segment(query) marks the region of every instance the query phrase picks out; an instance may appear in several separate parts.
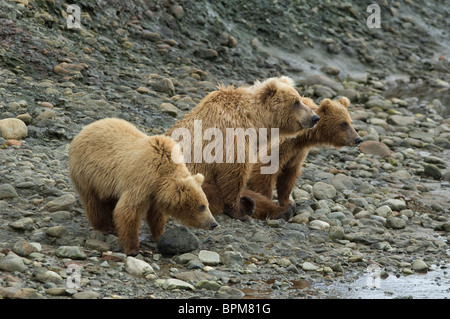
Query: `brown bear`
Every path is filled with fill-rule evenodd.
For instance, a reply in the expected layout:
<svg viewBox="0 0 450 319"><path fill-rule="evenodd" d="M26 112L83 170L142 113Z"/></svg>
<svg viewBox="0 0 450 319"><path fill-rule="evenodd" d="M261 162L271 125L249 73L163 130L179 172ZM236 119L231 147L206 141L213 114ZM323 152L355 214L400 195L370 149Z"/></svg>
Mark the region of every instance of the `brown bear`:
<svg viewBox="0 0 450 319"><path fill-rule="evenodd" d="M116 231L126 255L136 255L139 251L139 232L142 218L145 217L155 242L162 235L169 216L174 217L187 226L212 229L218 225L210 211L208 201L201 187L204 177L200 173L192 176L182 160L183 156L176 142L165 135L147 136L130 123L120 119L108 118L89 124L74 138L69 147L69 167L70 177L84 207L89 221L94 229L104 232Z"/></svg>
<svg viewBox="0 0 450 319"><path fill-rule="evenodd" d="M254 165L249 179L247 185L248 191L244 191L243 195L252 197L252 192L257 192L271 199L273 190L276 185L279 206L274 203L260 199L256 201L255 213L253 217L259 219L265 219L276 218L290 207L289 196L298 179L301 174L301 168L304 160L312 147L329 145L339 148L345 146L356 146L363 142L361 138L352 126L352 121L348 110L349 102L348 98L343 97L338 100L334 100L326 99L322 100L319 107L309 98L302 97L303 103L312 109L320 116L320 120L316 126L309 130L305 130L300 133L294 138L285 140L280 144L279 153L279 170L274 174L260 174L260 168L265 165L260 162Z"/></svg>
<svg viewBox="0 0 450 319"><path fill-rule="evenodd" d="M253 163L250 158L255 140L261 141L263 133L260 134L262 128L268 130L277 129L280 138L288 136L295 136L300 130L313 127L320 118L309 108L301 102L301 97L293 86L293 81L287 77L278 77L256 82L253 86L236 88L219 86L217 91L209 93L193 110L165 133L183 144L183 152L187 166L192 173L202 173L205 177L204 189L210 203L211 211L215 214L223 212L234 218L248 220L253 211L254 205L253 201L247 197L242 197L241 193L247 182ZM240 157L239 148L244 149L244 156ZM264 145L271 145L272 135ZM226 144L222 140L226 135ZM205 150L209 158L205 158ZM217 194L221 197L218 201ZM214 135L214 141L210 142Z"/></svg>

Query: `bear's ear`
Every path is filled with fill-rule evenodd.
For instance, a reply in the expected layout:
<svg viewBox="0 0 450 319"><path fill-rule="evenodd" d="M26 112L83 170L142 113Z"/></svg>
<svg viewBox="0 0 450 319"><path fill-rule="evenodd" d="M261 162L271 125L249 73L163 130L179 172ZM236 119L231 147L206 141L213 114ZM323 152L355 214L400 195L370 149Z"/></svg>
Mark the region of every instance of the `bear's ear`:
<svg viewBox="0 0 450 319"><path fill-rule="evenodd" d="M350 100L346 97L342 97L337 101L340 102L343 106L348 107L350 104Z"/></svg>
<svg viewBox="0 0 450 319"><path fill-rule="evenodd" d="M294 82L290 77L284 76L282 76L278 78L279 81L293 87L294 86Z"/></svg>
<svg viewBox="0 0 450 319"><path fill-rule="evenodd" d="M197 175L193 175L194 180L196 180L199 185L202 185L204 180L204 175L203 175L200 173L195 174Z"/></svg>
<svg viewBox="0 0 450 319"><path fill-rule="evenodd" d="M323 114L325 114L329 111L332 106L332 102L333 103L329 98L325 98L327 99L322 100L320 104L320 108Z"/></svg>
<svg viewBox="0 0 450 319"><path fill-rule="evenodd" d="M259 84L256 90L256 94L261 103L265 104L275 95L278 90L278 79L274 78L271 78Z"/></svg>

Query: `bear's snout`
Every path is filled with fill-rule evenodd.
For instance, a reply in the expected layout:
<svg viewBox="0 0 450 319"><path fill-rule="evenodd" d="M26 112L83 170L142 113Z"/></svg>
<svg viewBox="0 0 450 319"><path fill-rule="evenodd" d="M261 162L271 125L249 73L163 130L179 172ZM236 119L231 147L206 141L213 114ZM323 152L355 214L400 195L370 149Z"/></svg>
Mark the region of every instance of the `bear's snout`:
<svg viewBox="0 0 450 319"><path fill-rule="evenodd" d="M320 118L318 115L314 115L311 119L312 123L312 127L313 127L319 122Z"/></svg>
<svg viewBox="0 0 450 319"><path fill-rule="evenodd" d="M355 139L355 145L359 145L362 141L362 139L363 138L359 137Z"/></svg>
<svg viewBox="0 0 450 319"><path fill-rule="evenodd" d="M216 227L220 225L215 221L211 223L210 228L212 230L216 228Z"/></svg>

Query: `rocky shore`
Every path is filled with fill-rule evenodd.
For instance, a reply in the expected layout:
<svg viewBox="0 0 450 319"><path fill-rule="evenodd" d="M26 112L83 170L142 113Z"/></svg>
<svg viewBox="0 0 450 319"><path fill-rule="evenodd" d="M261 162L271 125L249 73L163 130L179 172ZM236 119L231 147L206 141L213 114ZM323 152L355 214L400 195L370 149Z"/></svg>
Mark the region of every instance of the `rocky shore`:
<svg viewBox="0 0 450 319"><path fill-rule="evenodd" d="M416 298L413 287L396 293L382 290L389 278L411 278L426 273L438 298L448 297L450 287L448 242L450 229L450 122L449 116L450 76L450 46L443 30L449 30L448 9L426 1L381 2L381 29L366 28L366 1L336 4L325 1L259 1L252 3L237 1L80 1L82 29L66 29L66 4L61 1L0 1L0 297L5 298L332 298L358 298L371 287L365 279L379 279L384 298ZM122 253L117 237L93 232L68 177L67 150L71 139L89 122L110 116L128 120L149 135L163 133L220 83L241 85L276 75L288 75L295 79L299 93L317 100L347 96L352 102L349 108L355 128L364 140L359 148L321 148L310 151L291 199L297 206L293 219L243 222L218 215L219 227L212 231L185 228L171 221L159 242L154 244L145 224L141 231L141 246L149 253L130 258Z"/></svg>

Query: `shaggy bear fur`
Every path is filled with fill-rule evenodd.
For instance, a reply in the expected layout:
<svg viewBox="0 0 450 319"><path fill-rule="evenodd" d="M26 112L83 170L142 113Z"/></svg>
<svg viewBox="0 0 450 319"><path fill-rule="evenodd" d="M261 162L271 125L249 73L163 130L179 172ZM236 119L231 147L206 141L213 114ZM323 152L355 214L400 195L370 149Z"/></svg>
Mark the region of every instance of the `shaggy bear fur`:
<svg viewBox="0 0 450 319"><path fill-rule="evenodd" d="M94 229L104 232L112 232L116 231L126 254L133 255L139 253L139 232L142 218L145 217L155 242L162 235L168 217L172 216L188 226L212 230L217 224L209 209L208 201L201 187L204 178L201 174L191 175L182 160L183 157L177 143L167 136L148 136L141 132L131 124L121 119L103 119L88 125L74 138L69 147L69 165L70 177L84 207L89 221ZM175 162L173 156L178 157Z"/></svg>
<svg viewBox="0 0 450 319"><path fill-rule="evenodd" d="M251 191L259 193L270 199L272 198L272 191L276 185L279 206L270 201L261 200L256 201L256 205L254 217L260 219L276 218L290 207L289 202L289 196L298 179L301 174L301 168L304 160L312 147L323 146L333 146L339 148L345 146L357 146L362 140L352 126L352 121L348 111L349 101L345 96L337 100L324 99L318 107L310 98L301 98L305 104L316 112L320 117L318 124L311 129L302 131L297 137L284 140L281 144L279 150L280 165L276 174L260 174L260 167L266 165L259 163L254 165L249 179L247 185L249 192L243 192L251 197Z"/></svg>
<svg viewBox="0 0 450 319"><path fill-rule="evenodd" d="M194 137L194 120L202 120L202 137L205 130L209 128L218 128L222 133L225 138L227 128L241 128L245 130L252 128L257 129L266 127L269 133L271 128L278 128L280 137L295 136L300 130L314 126L319 118L313 111L301 102L301 97L293 86L292 79L285 77L271 78L248 87L240 87L236 88L219 86L218 90L210 93L187 115L165 134L177 139L172 133L177 129L187 129ZM253 200L242 196L242 191L246 184L253 165L249 160L249 138L245 138L245 149L246 155L245 162L237 162L237 152L234 152L234 161L220 163L214 162L208 163L203 160L199 162L194 162L194 148L199 146L191 138L191 162L186 161L186 165L192 173L202 173L205 177L205 182L203 188L211 204L211 210L213 214L224 212L232 217L247 221L253 212L254 205ZM203 140L200 146L204 147L211 141ZM226 146L223 142L223 154L227 154ZM221 197L219 202L215 197L218 193Z"/></svg>

